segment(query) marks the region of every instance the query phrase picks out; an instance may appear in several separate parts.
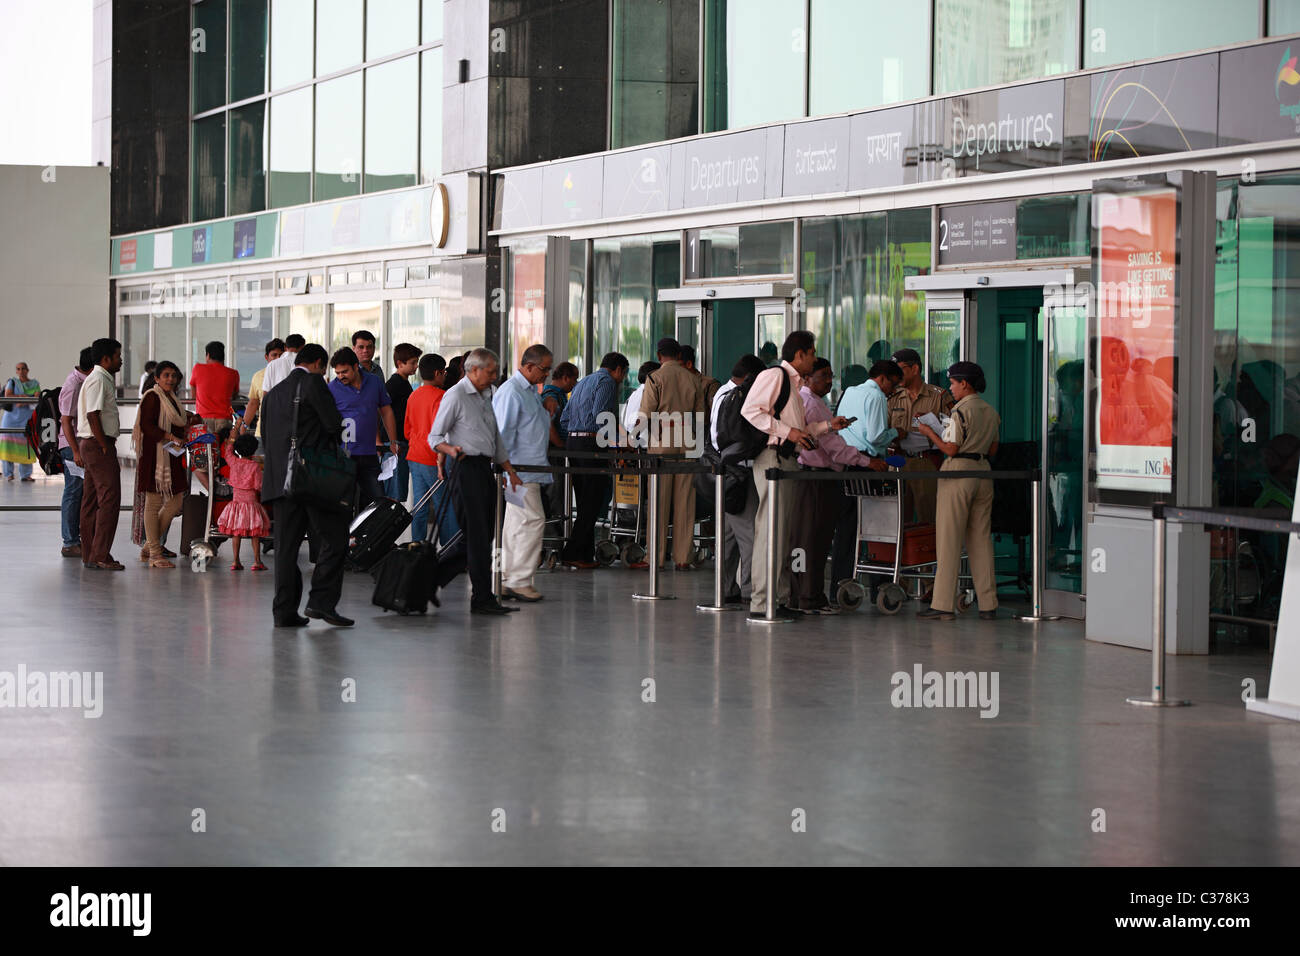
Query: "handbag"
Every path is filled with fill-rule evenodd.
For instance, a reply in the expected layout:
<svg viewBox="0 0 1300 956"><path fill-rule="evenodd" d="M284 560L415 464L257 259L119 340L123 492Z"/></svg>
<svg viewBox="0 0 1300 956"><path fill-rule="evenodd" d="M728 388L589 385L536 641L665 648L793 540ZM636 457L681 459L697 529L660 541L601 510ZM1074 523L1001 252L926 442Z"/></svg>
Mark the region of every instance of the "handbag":
<svg viewBox="0 0 1300 956"><path fill-rule="evenodd" d="M299 445L298 434L302 382L297 385L293 402L293 425L284 488L285 496L329 511L349 512L352 506L356 483L356 465L340 446L304 447Z"/></svg>
<svg viewBox="0 0 1300 956"><path fill-rule="evenodd" d="M23 394L23 390L19 387L15 378L10 378L5 384L6 391L10 386L14 387L15 396ZM11 412L14 408L14 404L9 402L0 403L0 408L5 412Z"/></svg>

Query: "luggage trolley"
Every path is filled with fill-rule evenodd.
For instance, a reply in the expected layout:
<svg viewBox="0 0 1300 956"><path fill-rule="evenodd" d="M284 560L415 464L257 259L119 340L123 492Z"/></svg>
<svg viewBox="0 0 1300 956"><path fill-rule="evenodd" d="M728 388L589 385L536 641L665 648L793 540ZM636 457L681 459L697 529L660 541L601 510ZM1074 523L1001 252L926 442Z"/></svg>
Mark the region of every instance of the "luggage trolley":
<svg viewBox="0 0 1300 956"><path fill-rule="evenodd" d="M839 582L836 594L838 605L851 610L857 609L867 597L866 589L856 576L865 573L890 575L891 580L878 589L875 602L878 611L890 615L897 614L910 597L900 581L901 576L933 580L936 575L935 525L929 524L906 524L904 518L905 495L901 493L902 481L889 483L864 480L846 481L845 493L857 499L857 529L854 558L854 577ZM958 608L964 612L974 603L973 590L968 586L960 589ZM969 574L965 572L963 555L963 571L958 580L969 582ZM865 561L862 555L864 544L867 552Z"/></svg>
<svg viewBox="0 0 1300 956"><path fill-rule="evenodd" d="M617 474L613 476L613 487L608 522L608 537L596 543L595 558L601 565L610 566L617 559L628 565L644 560L647 550L643 540L642 476ZM619 539L627 539L620 548Z"/></svg>

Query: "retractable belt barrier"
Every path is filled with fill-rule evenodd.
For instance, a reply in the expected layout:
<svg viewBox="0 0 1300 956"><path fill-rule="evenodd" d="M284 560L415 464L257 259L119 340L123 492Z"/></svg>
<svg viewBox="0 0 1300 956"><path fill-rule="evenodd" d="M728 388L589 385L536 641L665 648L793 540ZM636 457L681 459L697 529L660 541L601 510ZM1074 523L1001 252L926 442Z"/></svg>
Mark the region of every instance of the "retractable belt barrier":
<svg viewBox="0 0 1300 956"><path fill-rule="evenodd" d="M789 619L776 617L776 519L780 482L785 481L833 481L843 483L866 481L893 482L943 480L1026 480L1032 483L1031 543L1033 558L1032 604L1031 613L1017 616L1019 620L1034 623L1057 619L1042 613L1042 555L1039 547L1040 529L1040 513L1039 502L1041 475L1039 470L1001 470L901 471L811 471L770 468L765 470L764 477L770 482L766 526L768 548L765 556L767 588L763 618L749 617L750 622L767 624L786 623Z"/></svg>
<svg viewBox="0 0 1300 956"><path fill-rule="evenodd" d="M537 465L511 465L517 473L545 473L566 476L566 493L569 489L568 477L577 474L646 476L649 480L648 492L647 557L649 568L649 587L646 593L633 594L633 598L639 600L671 600L676 596L659 593L659 566L657 520L658 480L659 474L714 474L716 483L715 488L720 488L724 470L721 465L696 464L683 455L656 454L638 449L611 449L592 451L564 451L565 457L573 459L607 461L608 467ZM498 481L494 530L494 556L501 555L504 504L504 484ZM716 531L715 588L721 606L722 526L720 518ZM493 562L493 590L499 601L502 594L502 563L498 556ZM503 470L494 463L493 472L499 475ZM717 512L722 510L720 496Z"/></svg>
<svg viewBox="0 0 1300 956"><path fill-rule="evenodd" d="M1153 592L1152 689L1150 697L1129 697L1126 702L1139 706L1165 707L1190 705L1192 700L1167 698L1165 693L1166 593L1166 522L1194 523L1275 533L1300 535L1300 524L1290 520L1290 514L1280 509L1200 508L1175 507L1164 502L1155 502L1152 506L1153 530Z"/></svg>

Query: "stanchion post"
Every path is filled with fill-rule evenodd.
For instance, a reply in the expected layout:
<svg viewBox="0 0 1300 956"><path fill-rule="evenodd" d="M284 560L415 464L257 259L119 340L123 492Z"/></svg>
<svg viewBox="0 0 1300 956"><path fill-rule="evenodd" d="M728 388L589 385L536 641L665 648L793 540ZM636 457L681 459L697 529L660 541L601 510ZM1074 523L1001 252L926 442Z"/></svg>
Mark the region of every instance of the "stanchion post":
<svg viewBox="0 0 1300 956"><path fill-rule="evenodd" d="M660 595L658 585L659 558L658 549L658 475L657 471L649 471L647 543L647 552L649 567L649 589L647 593L633 594L633 598L639 600L659 600L672 599L674 595Z"/></svg>
<svg viewBox="0 0 1300 956"><path fill-rule="evenodd" d="M1029 614L1016 616L1018 620L1033 623L1058 620L1058 615L1043 615L1042 610L1043 576L1043 540L1041 522L1041 473L1035 470L1031 484L1031 527L1032 577L1031 610Z"/></svg>
<svg viewBox="0 0 1300 956"><path fill-rule="evenodd" d="M1139 706L1166 707L1191 705L1191 700L1171 700L1166 697L1164 685L1166 620L1165 610L1166 598L1166 519L1164 514L1165 502L1156 502L1152 507L1153 543L1153 575L1152 692L1149 698L1135 697L1126 698L1128 703Z"/></svg>
<svg viewBox="0 0 1300 956"><path fill-rule="evenodd" d="M499 603L503 593L503 576L502 529L504 505L504 489L503 482L509 479L504 473L498 473L496 484L496 500L494 530L494 541L492 557L492 581L493 593Z"/></svg>
<svg viewBox="0 0 1300 956"><path fill-rule="evenodd" d="M714 586L714 604L697 604L697 610L715 612L724 611L729 609L725 602L725 586L724 582L726 513L725 509L724 492L725 465L717 464L714 471L715 521L715 563Z"/></svg>

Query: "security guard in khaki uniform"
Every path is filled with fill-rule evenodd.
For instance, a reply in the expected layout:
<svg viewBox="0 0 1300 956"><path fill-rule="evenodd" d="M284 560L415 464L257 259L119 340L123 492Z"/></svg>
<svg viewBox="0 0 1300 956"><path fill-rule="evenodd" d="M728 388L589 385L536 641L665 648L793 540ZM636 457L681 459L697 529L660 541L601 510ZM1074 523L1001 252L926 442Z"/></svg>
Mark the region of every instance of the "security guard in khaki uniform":
<svg viewBox="0 0 1300 956"><path fill-rule="evenodd" d="M950 415L954 400L947 390L925 382L921 357L915 349L905 348L893 353L893 359L903 372L903 380L888 399L889 425L898 432L897 446L907 458L903 471L935 471L942 462L942 454L932 449L931 444L912 424L914 419L931 413L941 418ZM931 525L935 520L938 481L910 481L904 483L908 507L914 510L915 520Z"/></svg>
<svg viewBox="0 0 1300 956"><path fill-rule="evenodd" d="M991 480L939 480L938 484L936 524L937 567L931 607L917 614L920 618L951 621L964 539L982 620L996 618L997 598L991 530L993 484ZM987 388L983 371L976 363L961 361L947 369L955 402L952 412L952 426L945 431L952 440L948 441L923 424L919 429L948 457L940 471L990 471L989 457L997 452L1000 415L978 395Z"/></svg>
<svg viewBox="0 0 1300 956"><path fill-rule="evenodd" d="M656 346L661 367L652 373L644 388L640 409L648 418L649 450L651 454L682 455L701 448L704 395L697 375L681 363L681 347L675 339L664 337ZM695 491L692 474L660 475L657 505L657 536L659 560L662 568L667 554L667 537L670 518L673 526L673 557L677 570L687 570L694 551Z"/></svg>

